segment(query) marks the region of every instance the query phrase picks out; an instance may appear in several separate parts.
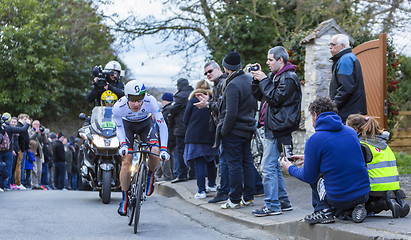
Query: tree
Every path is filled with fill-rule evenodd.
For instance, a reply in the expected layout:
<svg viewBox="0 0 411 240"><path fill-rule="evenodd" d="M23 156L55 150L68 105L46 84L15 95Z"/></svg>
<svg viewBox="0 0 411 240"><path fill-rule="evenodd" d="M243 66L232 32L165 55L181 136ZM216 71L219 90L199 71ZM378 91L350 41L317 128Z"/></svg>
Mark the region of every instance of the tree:
<svg viewBox="0 0 411 240"><path fill-rule="evenodd" d="M14 115L24 112L36 118L51 119L62 116L78 116L79 111L84 111L90 106L85 100L85 95L90 88L92 79L91 70L94 65L105 63L115 58L115 53L110 46L113 41L113 37L108 28L102 24L102 18L92 6L90 1L76 0L59 1L55 0L3 0L0 6L0 70L1 74L0 79L0 109L10 112Z"/></svg>

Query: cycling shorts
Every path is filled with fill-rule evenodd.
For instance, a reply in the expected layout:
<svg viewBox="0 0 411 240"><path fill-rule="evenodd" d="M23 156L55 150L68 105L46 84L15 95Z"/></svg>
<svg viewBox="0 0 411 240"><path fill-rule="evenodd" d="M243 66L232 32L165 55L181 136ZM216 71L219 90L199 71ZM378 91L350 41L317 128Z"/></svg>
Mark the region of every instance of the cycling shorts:
<svg viewBox="0 0 411 240"><path fill-rule="evenodd" d="M159 144L158 135L155 129L153 121L151 117L143 121L139 122L133 122L127 121L123 119L123 125L125 133L126 139L126 143L128 147L128 148L131 152L133 149L133 144L135 139L135 135L139 136L141 141L144 142L148 143L152 146L157 147L159 147Z"/></svg>

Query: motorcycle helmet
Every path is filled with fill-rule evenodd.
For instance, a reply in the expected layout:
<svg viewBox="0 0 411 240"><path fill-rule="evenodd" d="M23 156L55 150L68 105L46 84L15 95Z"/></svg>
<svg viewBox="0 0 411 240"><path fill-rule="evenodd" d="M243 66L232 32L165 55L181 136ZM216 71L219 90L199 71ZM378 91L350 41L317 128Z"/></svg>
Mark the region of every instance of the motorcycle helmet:
<svg viewBox="0 0 411 240"><path fill-rule="evenodd" d="M111 61L109 62L105 65L104 71L105 70L111 70L121 72L122 68L121 70L121 66L119 62L115 61Z"/></svg>
<svg viewBox="0 0 411 240"><path fill-rule="evenodd" d="M131 80L133 81L129 81L125 86L125 90L124 91L125 95L129 101L134 101L132 102L138 101L142 101L144 98L146 91L144 84L143 84L136 80Z"/></svg>
<svg viewBox="0 0 411 240"><path fill-rule="evenodd" d="M106 90L106 91L102 93L100 102L101 106L103 106L112 107L118 99L118 96L110 90Z"/></svg>

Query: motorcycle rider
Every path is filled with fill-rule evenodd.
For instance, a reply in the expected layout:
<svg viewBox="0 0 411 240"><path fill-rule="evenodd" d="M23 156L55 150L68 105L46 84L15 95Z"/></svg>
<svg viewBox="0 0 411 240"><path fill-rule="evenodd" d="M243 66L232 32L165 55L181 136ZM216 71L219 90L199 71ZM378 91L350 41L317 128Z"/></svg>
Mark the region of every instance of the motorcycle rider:
<svg viewBox="0 0 411 240"><path fill-rule="evenodd" d="M116 133L120 143L119 153L123 158L120 176L120 180L123 198L119 205L118 213L123 216L127 215L127 211L129 202L127 191L129 190L131 178L131 174L130 170L132 162L133 154L128 152L133 150L134 135L138 134L142 142L148 142L151 146L151 152L158 154L160 153L160 157L165 160L169 160L170 156L167 151L168 133L168 129L163 116L155 98L146 92L145 86L136 80L132 80L125 85L125 95L116 102L113 107L113 114L115 123L117 128ZM154 190L154 173L158 165L160 160L157 156L150 154L148 158L147 164L149 168L147 184L146 195L150 196ZM158 125L161 142L161 151L159 140L155 130L153 122L151 118L153 115Z"/></svg>
<svg viewBox="0 0 411 240"><path fill-rule="evenodd" d="M121 70L121 66L119 62L115 61L110 61L105 65L104 70L113 71L113 75L109 75L109 77L106 82L106 86L100 86L98 83L98 77L93 78L93 89L87 94L86 99L90 103L94 102L96 106L113 106L114 101L124 96L124 84L121 80L120 74Z"/></svg>

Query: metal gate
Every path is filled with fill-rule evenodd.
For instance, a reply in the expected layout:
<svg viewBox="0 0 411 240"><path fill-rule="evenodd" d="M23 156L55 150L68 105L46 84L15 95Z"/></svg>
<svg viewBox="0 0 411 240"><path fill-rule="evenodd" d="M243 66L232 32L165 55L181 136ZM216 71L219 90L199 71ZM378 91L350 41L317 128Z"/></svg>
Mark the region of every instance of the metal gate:
<svg viewBox="0 0 411 240"><path fill-rule="evenodd" d="M366 115L375 117L381 127L387 129L387 120L388 116L387 105L387 43L386 34L384 33L379 35L379 39L366 42L354 48L353 52L361 63L362 72L364 80L368 114Z"/></svg>

